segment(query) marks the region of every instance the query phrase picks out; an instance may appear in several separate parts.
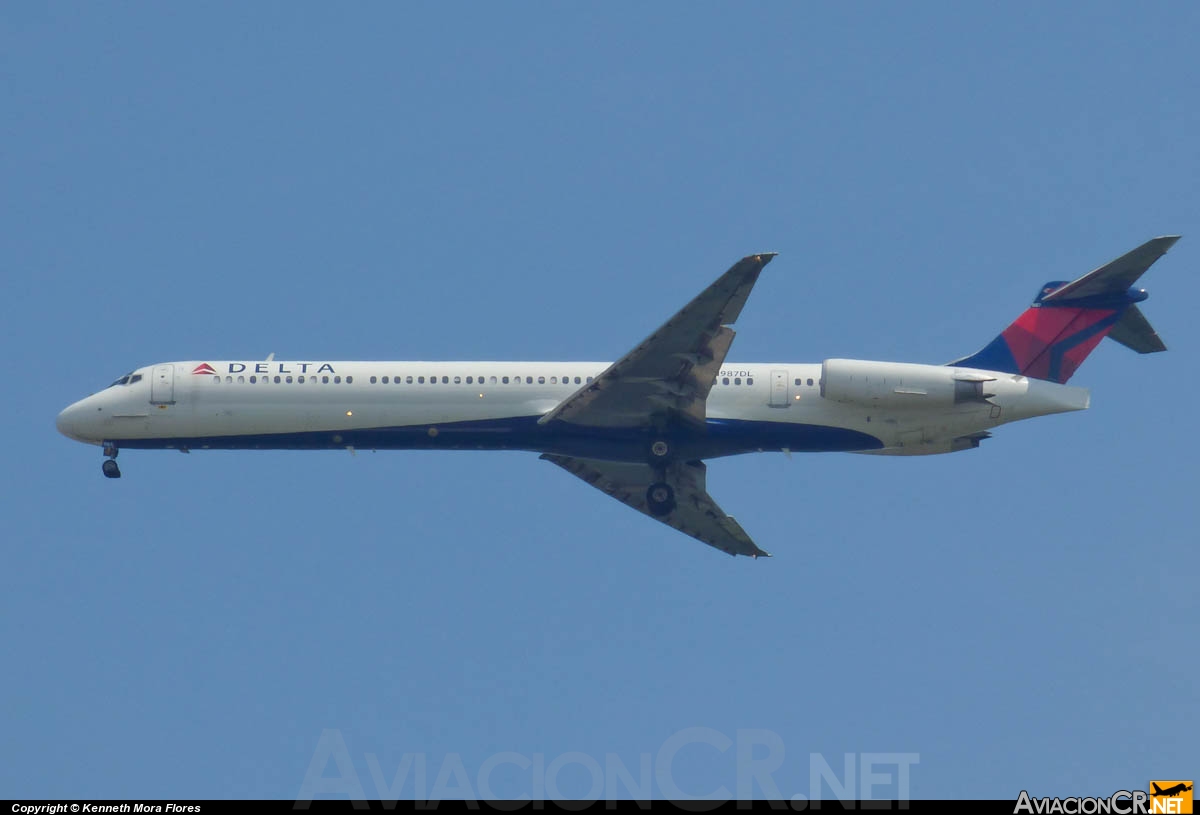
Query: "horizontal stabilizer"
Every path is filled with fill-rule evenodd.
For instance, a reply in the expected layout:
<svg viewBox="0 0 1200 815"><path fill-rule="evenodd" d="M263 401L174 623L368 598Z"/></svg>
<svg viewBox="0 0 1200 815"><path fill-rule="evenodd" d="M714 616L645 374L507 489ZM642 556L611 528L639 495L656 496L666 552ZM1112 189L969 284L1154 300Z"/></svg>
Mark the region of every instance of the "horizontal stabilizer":
<svg viewBox="0 0 1200 815"><path fill-rule="evenodd" d="M1151 240L1124 255L1040 298L1041 302L1056 303L1126 291L1164 254L1179 240L1181 236L1163 236Z"/></svg>
<svg viewBox="0 0 1200 815"><path fill-rule="evenodd" d="M1133 305L1127 308L1108 335L1112 339L1141 354L1160 352L1167 350L1165 345L1151 325L1137 306Z"/></svg>

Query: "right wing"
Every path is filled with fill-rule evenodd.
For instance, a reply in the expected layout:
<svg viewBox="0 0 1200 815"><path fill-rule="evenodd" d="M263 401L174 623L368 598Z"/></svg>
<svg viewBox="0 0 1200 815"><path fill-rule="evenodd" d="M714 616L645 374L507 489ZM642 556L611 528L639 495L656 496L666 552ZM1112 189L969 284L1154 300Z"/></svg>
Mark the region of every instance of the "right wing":
<svg viewBox="0 0 1200 815"><path fill-rule="evenodd" d="M645 495L650 486L658 481L653 468L647 464L606 461L548 454L539 457L557 465L625 504L692 537L731 555L744 555L752 557L770 557L769 553L759 549L734 518L726 515L706 491L706 466L700 461L668 465L665 481L674 492L676 507L664 517L651 513Z"/></svg>

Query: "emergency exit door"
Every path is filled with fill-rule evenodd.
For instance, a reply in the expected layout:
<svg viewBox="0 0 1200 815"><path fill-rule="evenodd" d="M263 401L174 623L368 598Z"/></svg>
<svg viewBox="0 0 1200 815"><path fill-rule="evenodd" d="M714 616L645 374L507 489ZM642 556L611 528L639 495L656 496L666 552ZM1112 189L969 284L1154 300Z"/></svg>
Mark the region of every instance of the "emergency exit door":
<svg viewBox="0 0 1200 815"><path fill-rule="evenodd" d="M772 370L771 375L771 388L769 404L770 407L785 408L790 405L788 378L788 370Z"/></svg>

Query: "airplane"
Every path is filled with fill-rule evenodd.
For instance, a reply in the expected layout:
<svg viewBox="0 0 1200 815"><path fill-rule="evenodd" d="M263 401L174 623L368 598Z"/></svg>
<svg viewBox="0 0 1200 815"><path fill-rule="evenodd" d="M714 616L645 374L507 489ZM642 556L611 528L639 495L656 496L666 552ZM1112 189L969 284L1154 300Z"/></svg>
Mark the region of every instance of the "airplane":
<svg viewBox="0 0 1200 815"><path fill-rule="evenodd" d="M1180 237L1163 235L1073 281L1050 281L1012 324L977 353L941 365L830 358L818 363L735 363L725 360L736 332L732 329L772 252L745 256L645 339L615 362L512 361L356 361L196 360L159 363L136 369L58 414L57 430L72 439L103 447L103 475L119 479L118 452L123 449L228 450L520 450L534 453L629 506L729 555L769 556L706 491L706 460L754 452L836 452L902 456L944 454L977 448L997 425L1089 407L1090 391L1065 384L1106 335L1139 353L1162 352L1167 348L1137 306L1148 294L1133 285Z"/></svg>
<svg viewBox="0 0 1200 815"><path fill-rule="evenodd" d="M1192 790L1193 786L1185 783L1187 782L1182 782L1170 787L1165 790L1161 789L1156 783L1151 782L1153 788L1152 797L1164 796L1171 797L1183 792Z"/></svg>

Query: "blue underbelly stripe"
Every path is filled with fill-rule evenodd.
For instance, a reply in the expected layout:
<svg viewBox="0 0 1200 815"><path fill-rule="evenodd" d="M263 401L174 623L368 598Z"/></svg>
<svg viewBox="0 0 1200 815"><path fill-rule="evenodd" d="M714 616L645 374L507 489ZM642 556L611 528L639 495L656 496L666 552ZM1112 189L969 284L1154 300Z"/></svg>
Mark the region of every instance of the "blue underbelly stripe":
<svg viewBox="0 0 1200 815"><path fill-rule="evenodd" d="M582 427L563 423L539 425L537 416L489 420L370 428L279 433L148 439L109 439L120 447L135 449L253 449L300 450L353 448L368 450L445 449L523 450L626 460L642 460L649 433L642 430ZM842 452L879 449L884 446L879 439L859 431L819 425L727 419L710 419L704 432L677 429L666 434L682 457L707 458L757 451Z"/></svg>

